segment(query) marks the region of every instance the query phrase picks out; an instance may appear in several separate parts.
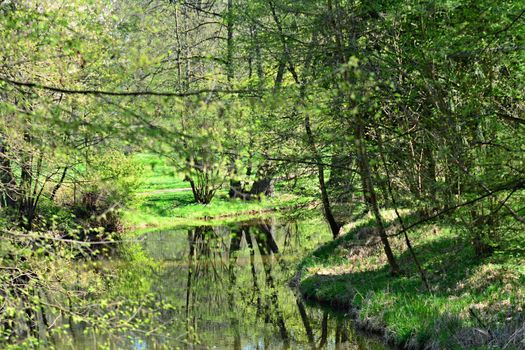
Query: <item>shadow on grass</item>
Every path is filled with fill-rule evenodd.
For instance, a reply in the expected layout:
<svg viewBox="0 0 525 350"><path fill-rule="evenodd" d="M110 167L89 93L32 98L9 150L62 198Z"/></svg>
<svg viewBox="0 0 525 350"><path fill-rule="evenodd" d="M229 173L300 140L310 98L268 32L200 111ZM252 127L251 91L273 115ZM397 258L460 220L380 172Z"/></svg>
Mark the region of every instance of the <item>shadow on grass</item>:
<svg viewBox="0 0 525 350"><path fill-rule="evenodd" d="M148 197L142 205L142 207L149 211L151 213L161 217L167 217L171 216L171 211L176 207L181 207L191 205L196 203L194 199L193 195L191 191L185 191L179 192L157 194L148 196Z"/></svg>
<svg viewBox="0 0 525 350"><path fill-rule="evenodd" d="M469 314L469 308L478 303L483 303L497 296L504 283L497 281L484 281L490 288L473 289L467 282L475 270L488 261L476 257L473 247L464 239L450 234L442 236L428 236L413 248L425 271L430 282L432 291L428 292L424 287L416 267L408 250L404 251L396 257L404 273L398 277L392 277L388 266L377 259L378 251L357 261L362 267L356 272L338 272L338 268L349 270L347 257L340 254L337 249L355 237L356 229L346 235L319 248L302 264L303 268L324 266L329 267L300 281L299 290L305 299L343 310L354 310L357 318L366 323L366 327L376 330L381 328L396 344L411 348L471 348L492 342L500 344L505 338L497 339L498 328L502 325L490 324L491 331L485 329L484 322ZM502 334L510 333L506 330Z"/></svg>
<svg viewBox="0 0 525 350"><path fill-rule="evenodd" d="M370 265L366 270L348 273L336 274L331 275L315 274L304 279L301 284L301 290L307 298L312 298L321 302L344 306L350 306L363 295L369 293L375 293L388 290L389 293L416 293L420 295L429 294L424 288L416 267L408 250L406 250L397 257L403 272L401 277L392 277L388 265L376 266L372 257L365 257L361 263ZM484 262L476 257L472 248L463 240L453 237L443 237L415 246L414 250L430 281L433 295L439 295L448 296L453 294L455 286L461 281L468 277L470 272ZM343 256L336 257L335 249L352 237L341 237L340 239L329 243L313 252L312 260L318 262L329 261L325 266L333 266L335 260L344 263L347 258Z"/></svg>

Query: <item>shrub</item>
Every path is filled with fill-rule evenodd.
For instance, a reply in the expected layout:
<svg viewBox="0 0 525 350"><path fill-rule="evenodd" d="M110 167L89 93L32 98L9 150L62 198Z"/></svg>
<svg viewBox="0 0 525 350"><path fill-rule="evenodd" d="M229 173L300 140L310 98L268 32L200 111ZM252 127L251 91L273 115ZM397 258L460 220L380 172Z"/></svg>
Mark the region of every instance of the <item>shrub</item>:
<svg viewBox="0 0 525 350"><path fill-rule="evenodd" d="M97 230L107 232L117 232L121 229L119 209L130 203L134 198L134 192L140 185L140 180L143 169L137 162L121 153L113 151L104 154L91 160L89 167L85 170L81 184L79 200L74 203L73 210L78 219L80 219L85 227L93 233Z"/></svg>

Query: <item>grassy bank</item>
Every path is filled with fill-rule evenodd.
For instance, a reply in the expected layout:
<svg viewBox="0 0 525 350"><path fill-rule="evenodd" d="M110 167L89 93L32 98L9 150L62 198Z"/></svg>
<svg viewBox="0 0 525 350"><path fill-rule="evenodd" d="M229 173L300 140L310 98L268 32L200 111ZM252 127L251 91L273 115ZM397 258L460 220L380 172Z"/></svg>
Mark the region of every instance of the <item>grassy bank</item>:
<svg viewBox="0 0 525 350"><path fill-rule="evenodd" d="M260 201L242 201L238 199L230 199L224 191L216 195L210 204L204 205L194 202L191 190L173 191L145 193L139 196L139 203L124 212L123 217L126 227L131 228L156 227L163 227L181 224L197 224L212 220L219 221L224 221L234 217L238 219L243 216L250 216L293 207L306 205L310 202L310 198L301 198L284 195L279 195L273 198L267 198Z"/></svg>
<svg viewBox="0 0 525 350"><path fill-rule="evenodd" d="M409 348L453 349L494 348L523 348L525 337L525 260L521 254L495 254L483 260L475 256L472 246L457 231L455 227L442 223L428 225L410 233L416 253L425 271L431 286L431 292L426 290L402 238L393 238L391 242L404 274L396 278L391 276L380 243L369 228L374 224L372 219L366 218L348 228L348 233L338 239L320 247L302 261L299 267L298 281L301 294L307 299L338 307L353 314L361 327L381 333L391 342ZM391 224L390 233L396 231Z"/></svg>
<svg viewBox="0 0 525 350"><path fill-rule="evenodd" d="M196 203L188 182L183 181L183 176L175 172L174 168L157 156L148 154L138 154L135 159L142 165L142 183L137 191L135 204L126 209L123 213L123 220L126 228L131 229L154 227L169 227L181 224L190 225L197 225L213 221L221 223L262 214L278 210L301 206L307 206L314 200L310 198L278 193L272 198L262 198L261 200L243 201L239 199L229 199L226 188L218 192L210 204L205 205Z"/></svg>

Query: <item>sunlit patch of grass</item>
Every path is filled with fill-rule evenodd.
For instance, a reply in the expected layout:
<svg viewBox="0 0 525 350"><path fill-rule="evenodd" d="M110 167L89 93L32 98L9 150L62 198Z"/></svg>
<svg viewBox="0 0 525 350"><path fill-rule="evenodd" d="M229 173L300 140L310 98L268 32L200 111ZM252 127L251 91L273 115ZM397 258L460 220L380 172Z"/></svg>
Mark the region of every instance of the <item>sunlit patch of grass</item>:
<svg viewBox="0 0 525 350"><path fill-rule="evenodd" d="M152 192L142 195L140 202L134 207L127 209L123 214L123 219L127 227L153 227L168 226L191 221L199 222L213 220L223 220L233 216L239 216L254 215L274 210L289 208L296 206L305 205L312 200L309 198L305 198L282 195L270 198L264 198L259 201L243 201L239 199L230 199L227 195L226 191L222 191L216 195L210 204L204 205L195 202L191 191L179 191L175 192Z"/></svg>
<svg viewBox="0 0 525 350"><path fill-rule="evenodd" d="M303 271L299 289L305 298L344 308L356 308L359 321L374 329L385 329L389 337L398 343L409 347L450 348L471 348L481 346L489 341L489 332L480 322L488 326L493 335L495 344L504 344L504 340L520 323L525 305L525 260L511 256L497 255L481 260L475 256L472 246L457 231L442 223L423 227L410 233L413 246L431 285L431 292L426 291L411 257L406 248L402 238L391 239L392 246L403 271L403 275L395 278L391 276L380 244L370 247L353 247L364 242L356 239L360 230L373 224L373 220L364 218L360 222L352 226L347 234L320 247L300 263L299 268Z"/></svg>
<svg viewBox="0 0 525 350"><path fill-rule="evenodd" d="M239 199L230 199L227 194L227 190L220 190L208 205L196 203L188 183L183 181L183 176L175 172L175 168L158 156L151 154L138 154L134 156L145 169L142 185L137 192L137 201L135 205L123 211L123 220L127 228L166 227L181 224L201 224L212 220L216 222L228 220L232 217L259 215L268 211L307 205L312 202L313 198L284 194L278 194L271 198L262 198L261 200L243 201Z"/></svg>
<svg viewBox="0 0 525 350"><path fill-rule="evenodd" d="M144 169L143 180L142 184L138 191L140 193L158 190L156 191L171 189L190 188L189 184L183 180L183 175L177 173L175 167L165 160L154 154L147 154L141 153L134 156L138 163L142 165Z"/></svg>

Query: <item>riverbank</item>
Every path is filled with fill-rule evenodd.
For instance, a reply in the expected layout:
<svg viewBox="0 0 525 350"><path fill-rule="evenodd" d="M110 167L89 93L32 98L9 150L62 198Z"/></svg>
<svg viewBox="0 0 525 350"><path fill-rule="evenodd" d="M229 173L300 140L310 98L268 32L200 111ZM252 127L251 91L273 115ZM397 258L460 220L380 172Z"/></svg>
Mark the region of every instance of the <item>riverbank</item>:
<svg viewBox="0 0 525 350"><path fill-rule="evenodd" d="M472 245L459 235L455 227L445 223L437 223L419 228L410 233L415 252L425 271L431 290L427 291L413 262L402 237L391 238L391 243L403 271L402 276L396 278L391 276L379 241L371 229L374 223L371 218L366 218L346 228L348 232L338 239L322 245L299 263L295 284L305 299L333 306L350 314L361 328L380 334L389 342L405 348L447 349L505 347L512 349L524 346L525 332L525 258L519 254L496 254L484 259L476 258ZM384 213L393 222L395 218L391 213ZM396 228L390 224L389 232L394 233Z"/></svg>
<svg viewBox="0 0 525 350"><path fill-rule="evenodd" d="M123 214L123 219L126 229L132 229L154 227L167 227L182 224L205 224L211 221L224 223L231 219L238 220L245 216L249 217L286 209L301 207L307 207L313 199L286 195L281 195L271 198L266 198L259 201L244 201L237 199L229 199L226 192L219 192L210 204L205 205L194 202L191 190L175 191L169 191L162 193L157 192L141 194L138 202L135 206L125 210Z"/></svg>
<svg viewBox="0 0 525 350"><path fill-rule="evenodd" d="M315 202L314 198L276 192L274 196L257 200L246 201L239 199L233 199L229 198L227 189L219 190L211 202L206 205L200 204L195 202L189 183L184 181L182 175L176 173L173 166L168 165L159 157L149 154L140 154L135 156L136 161L142 166L142 183L135 196L135 203L124 210L122 214L123 223L126 230L169 227L180 225L201 225L210 224L211 220L215 224L223 224L233 221L237 221L278 211L296 208L304 208L309 207Z"/></svg>

